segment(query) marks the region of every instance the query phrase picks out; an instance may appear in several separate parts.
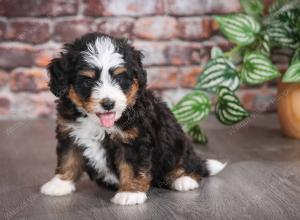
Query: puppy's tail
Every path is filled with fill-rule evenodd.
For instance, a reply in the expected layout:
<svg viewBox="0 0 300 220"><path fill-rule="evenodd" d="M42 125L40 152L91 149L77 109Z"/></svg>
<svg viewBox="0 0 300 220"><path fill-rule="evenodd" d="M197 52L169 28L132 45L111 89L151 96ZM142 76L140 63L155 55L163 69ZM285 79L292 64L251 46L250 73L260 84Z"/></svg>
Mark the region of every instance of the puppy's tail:
<svg viewBox="0 0 300 220"><path fill-rule="evenodd" d="M212 176L217 174L223 170L227 164L227 161L226 163L222 163L219 161L211 159L207 159L206 161L205 159L205 163L207 172L208 175L206 176Z"/></svg>

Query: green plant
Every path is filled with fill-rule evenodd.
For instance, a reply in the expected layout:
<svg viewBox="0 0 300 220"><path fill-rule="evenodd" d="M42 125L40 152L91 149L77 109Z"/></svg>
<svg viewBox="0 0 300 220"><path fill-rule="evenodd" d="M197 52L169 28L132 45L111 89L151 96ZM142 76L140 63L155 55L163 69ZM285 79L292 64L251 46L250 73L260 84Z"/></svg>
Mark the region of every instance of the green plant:
<svg viewBox="0 0 300 220"><path fill-rule="evenodd" d="M227 39L235 45L230 51L224 53L221 49L216 47L211 50L211 59L208 63L199 77L196 85L193 91L182 99L172 110L176 118L182 125L185 131L193 137L196 142L202 143L206 143L207 139L200 127L200 123L213 109L220 122L226 125L232 125L240 122L250 115L245 109L244 109L235 93L241 84L248 84L252 85L261 84L282 76L270 59L279 49L284 49L290 57L290 61L288 70L282 77L283 82L300 82L300 0L275 0L268 10L268 14L264 14L264 6L262 0L239 0L243 9L243 13L234 14L223 16L216 16L215 19L219 23L220 29ZM211 94L217 96L214 110L208 96Z"/></svg>

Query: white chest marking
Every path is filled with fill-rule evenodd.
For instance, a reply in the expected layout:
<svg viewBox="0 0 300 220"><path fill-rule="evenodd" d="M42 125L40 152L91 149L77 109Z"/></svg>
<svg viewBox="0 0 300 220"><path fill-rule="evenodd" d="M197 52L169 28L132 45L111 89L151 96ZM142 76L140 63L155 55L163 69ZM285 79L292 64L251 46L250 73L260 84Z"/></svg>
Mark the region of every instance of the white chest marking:
<svg viewBox="0 0 300 220"><path fill-rule="evenodd" d="M81 118L77 119L76 123L69 124L69 125L73 132L70 132L70 136L74 138L77 145L84 148L83 155L88 159L89 163L97 172L99 177L102 177L103 181L112 184L118 184L119 181L115 174L108 168L107 163L106 152L105 148L101 145L101 141L105 138L105 130L99 126L99 120L96 115L90 115L85 118Z"/></svg>

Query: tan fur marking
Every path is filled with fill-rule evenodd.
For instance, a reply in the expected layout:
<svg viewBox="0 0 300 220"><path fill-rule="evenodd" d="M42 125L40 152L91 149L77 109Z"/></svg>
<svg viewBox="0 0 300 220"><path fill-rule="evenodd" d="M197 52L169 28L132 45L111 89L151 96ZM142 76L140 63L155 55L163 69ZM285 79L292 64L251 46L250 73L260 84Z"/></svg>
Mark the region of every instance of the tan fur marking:
<svg viewBox="0 0 300 220"><path fill-rule="evenodd" d="M89 100L85 102L84 102L83 106L84 104L85 109L89 112L93 112L93 111L98 104L99 106L99 104L96 99L90 98L89 99Z"/></svg>
<svg viewBox="0 0 300 220"><path fill-rule="evenodd" d="M201 179L201 176L198 174L194 172L190 173L186 173L186 172L182 167L178 165L178 166L175 167L166 177L167 178L165 178L168 184L172 184L174 181L180 177L184 176L188 176L196 180L197 181Z"/></svg>
<svg viewBox="0 0 300 220"><path fill-rule="evenodd" d="M150 186L151 178L149 174L148 175L146 171L142 171L137 175L135 175L133 170L131 166L125 162L121 162L119 166L120 176L120 184L119 191L137 191L144 192L148 191L148 190Z"/></svg>
<svg viewBox="0 0 300 220"><path fill-rule="evenodd" d="M66 154L62 155L58 158L58 165L55 172L58 176L59 175L62 180L68 180L75 181L79 179L83 172L84 168L84 160L79 150L74 147L73 148L69 150Z"/></svg>
<svg viewBox="0 0 300 220"><path fill-rule="evenodd" d="M84 107L88 112L92 112L95 107L95 106L99 104L95 99L91 98L88 99L90 100L84 101L77 95L73 86L71 86L71 88L69 90L68 96L71 100L73 103L79 107Z"/></svg>
<svg viewBox="0 0 300 220"><path fill-rule="evenodd" d="M83 103L79 96L77 95L74 88L73 87L72 85L70 89L69 88L68 96L74 104L78 106L79 107L83 107Z"/></svg>
<svg viewBox="0 0 300 220"><path fill-rule="evenodd" d="M90 71L81 71L79 74L79 75L84 76L91 78L94 78L96 75L95 71L94 71L88 70Z"/></svg>
<svg viewBox="0 0 300 220"><path fill-rule="evenodd" d="M126 72L128 70L124 67L119 67L115 69L113 73L116 75L118 75Z"/></svg>
<svg viewBox="0 0 300 220"><path fill-rule="evenodd" d="M64 133L69 133L71 131L70 127L66 125L67 123L67 122L62 116L58 115L56 121L57 127L59 131L59 132Z"/></svg>
<svg viewBox="0 0 300 220"><path fill-rule="evenodd" d="M134 128L124 131L125 135L125 138L128 140L132 140L137 138L139 134L139 133L137 128Z"/></svg>
<svg viewBox="0 0 300 220"><path fill-rule="evenodd" d="M138 83L136 79L134 79L133 83L129 91L128 91L126 95L127 99L127 104L129 105L133 105L135 102L136 98L136 94L139 88Z"/></svg>
<svg viewBox="0 0 300 220"><path fill-rule="evenodd" d="M112 133L111 138L119 141L120 140L125 143L127 143L137 138L139 134L138 129L134 127L135 128L133 128L126 130L116 133Z"/></svg>

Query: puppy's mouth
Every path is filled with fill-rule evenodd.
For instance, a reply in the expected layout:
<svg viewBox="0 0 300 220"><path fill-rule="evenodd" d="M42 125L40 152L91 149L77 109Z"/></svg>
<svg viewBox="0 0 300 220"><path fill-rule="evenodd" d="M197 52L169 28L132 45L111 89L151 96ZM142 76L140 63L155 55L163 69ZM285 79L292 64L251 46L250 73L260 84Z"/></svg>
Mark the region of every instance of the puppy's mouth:
<svg viewBox="0 0 300 220"><path fill-rule="evenodd" d="M96 114L100 121L101 126L105 127L106 128L110 128L114 126L115 121L115 117L116 113L114 112L105 112L103 113L96 113Z"/></svg>

